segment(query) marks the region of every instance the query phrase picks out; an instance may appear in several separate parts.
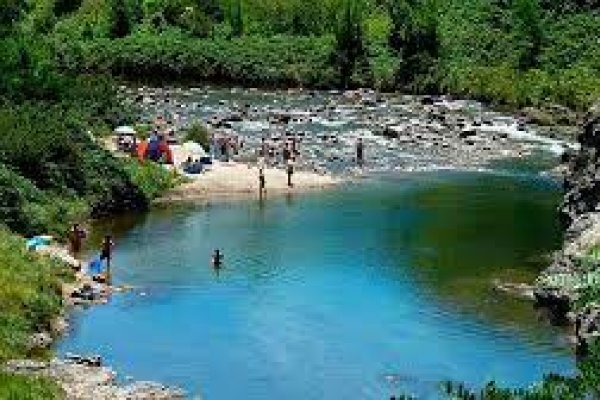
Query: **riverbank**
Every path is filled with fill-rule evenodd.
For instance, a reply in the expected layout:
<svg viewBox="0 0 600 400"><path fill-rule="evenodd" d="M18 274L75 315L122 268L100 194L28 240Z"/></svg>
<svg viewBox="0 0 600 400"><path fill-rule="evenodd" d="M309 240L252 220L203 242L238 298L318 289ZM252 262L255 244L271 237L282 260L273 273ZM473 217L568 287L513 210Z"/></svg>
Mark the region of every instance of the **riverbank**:
<svg viewBox="0 0 600 400"><path fill-rule="evenodd" d="M187 202L208 201L236 198L242 199L255 197L259 199L259 168L254 165L238 162L223 162L215 161L213 165L206 171L199 175L189 176L187 182L181 184L170 190L154 202L159 204L183 201ZM342 179L331 175L304 171L295 171L292 177L293 187L288 186L286 170L274 168L265 168L264 171L266 191L263 195L265 198L272 195L294 194L317 190L322 190L334 187L342 183Z"/></svg>
<svg viewBox="0 0 600 400"><path fill-rule="evenodd" d="M100 356L73 356L63 359L46 360L50 355L50 349L58 338L69 333L69 312L75 307L87 307L107 303L111 295L128 289L92 281L84 263L70 255L66 248L59 245L43 246L36 251L26 250L24 240L2 230L0 234L0 262L3 267L0 271L2 282L0 293L2 320L12 321L12 325L2 324L0 330L0 377L6 386L0 390L0 398L15 398L50 399L105 400L153 399L158 400L180 399L184 397L183 391L151 382L133 382L123 385L117 383L117 374L103 364ZM19 311L18 306L27 308Z"/></svg>
<svg viewBox="0 0 600 400"><path fill-rule="evenodd" d="M600 336L600 307L598 303L600 296L600 259L598 251L600 247L600 188L598 156L600 149L600 104L591 110L585 119L578 140L581 146L580 151L568 154L565 158L567 169L564 182L565 196L560 208L560 215L565 233L565 240L561 249L555 253L553 263L539 276L536 293L537 303L549 308L558 322L568 322L574 325L578 353L585 356L596 343L596 338Z"/></svg>

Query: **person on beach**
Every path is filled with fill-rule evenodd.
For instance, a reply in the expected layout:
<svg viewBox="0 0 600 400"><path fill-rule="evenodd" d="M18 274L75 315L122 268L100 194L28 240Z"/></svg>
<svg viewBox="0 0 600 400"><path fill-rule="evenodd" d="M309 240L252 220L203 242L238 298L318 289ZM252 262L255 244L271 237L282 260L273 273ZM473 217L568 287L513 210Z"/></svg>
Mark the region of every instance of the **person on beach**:
<svg viewBox="0 0 600 400"><path fill-rule="evenodd" d="M288 143L285 143L284 146L282 155L284 164L287 164L291 157L291 153L290 152Z"/></svg>
<svg viewBox="0 0 600 400"><path fill-rule="evenodd" d="M211 158L215 159L217 154L217 147L218 145L216 135L213 133L211 133L210 140L210 154Z"/></svg>
<svg viewBox="0 0 600 400"><path fill-rule="evenodd" d="M76 256L80 253L83 239L86 237L86 233L84 229L80 227L81 226L77 223L73 225L73 226L69 234L69 239L72 255Z"/></svg>
<svg viewBox="0 0 600 400"><path fill-rule="evenodd" d="M217 269L221 267L222 266L223 258L224 258L222 253L221 253L219 249L215 249L215 250L212 257L212 264L215 269Z"/></svg>
<svg viewBox="0 0 600 400"><path fill-rule="evenodd" d="M362 138L359 138L356 147L356 161L358 165L358 166L362 168L364 164L364 146Z"/></svg>
<svg viewBox="0 0 600 400"><path fill-rule="evenodd" d="M228 162L228 142L226 138L223 138L220 144L220 148L221 156L222 161Z"/></svg>
<svg viewBox="0 0 600 400"><path fill-rule="evenodd" d="M265 168L261 167L259 169L259 194L262 198L262 196L266 191L266 185L265 180L264 169Z"/></svg>
<svg viewBox="0 0 600 400"><path fill-rule="evenodd" d="M288 187L291 188L293 187L292 178L292 176L294 172L294 160L293 158L289 158L287 162L287 173L288 183Z"/></svg>
<svg viewBox="0 0 600 400"><path fill-rule="evenodd" d="M262 136L261 143L261 147L259 151L259 155L265 158L267 157L268 153L268 147L266 141L267 140L263 137Z"/></svg>

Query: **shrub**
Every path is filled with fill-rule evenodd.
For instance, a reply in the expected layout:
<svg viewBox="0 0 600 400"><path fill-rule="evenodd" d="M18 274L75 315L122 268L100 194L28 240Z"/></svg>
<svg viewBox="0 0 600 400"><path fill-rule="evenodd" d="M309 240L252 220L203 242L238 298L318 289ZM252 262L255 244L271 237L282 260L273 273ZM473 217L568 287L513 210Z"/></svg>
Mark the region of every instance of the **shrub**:
<svg viewBox="0 0 600 400"><path fill-rule="evenodd" d="M210 151L210 141L208 128L203 124L199 122L196 122L186 129L184 137L184 141L192 141L202 145L205 151Z"/></svg>

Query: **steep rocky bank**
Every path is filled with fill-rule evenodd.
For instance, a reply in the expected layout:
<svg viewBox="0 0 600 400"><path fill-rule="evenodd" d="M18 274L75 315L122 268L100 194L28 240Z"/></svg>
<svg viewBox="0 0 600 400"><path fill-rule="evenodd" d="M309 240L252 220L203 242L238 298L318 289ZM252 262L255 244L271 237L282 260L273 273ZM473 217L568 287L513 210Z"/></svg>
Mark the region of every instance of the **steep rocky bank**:
<svg viewBox="0 0 600 400"><path fill-rule="evenodd" d="M600 103L586 115L578 141L581 146L580 151L564 154L565 170L564 184L565 194L559 212L565 235L563 246L554 256L551 264L538 279L535 297L538 305L549 308L554 319L558 322L574 324L578 352L584 355L596 337L600 335L600 303L598 299L600 284L600 259L598 251L600 247Z"/></svg>

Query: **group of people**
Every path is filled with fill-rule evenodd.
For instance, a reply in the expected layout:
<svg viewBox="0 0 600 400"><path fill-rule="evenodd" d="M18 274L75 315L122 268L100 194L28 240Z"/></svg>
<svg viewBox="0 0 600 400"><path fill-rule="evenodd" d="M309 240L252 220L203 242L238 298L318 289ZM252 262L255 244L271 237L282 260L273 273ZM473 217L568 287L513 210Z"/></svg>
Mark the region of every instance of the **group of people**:
<svg viewBox="0 0 600 400"><path fill-rule="evenodd" d="M102 242L99 256L92 259L89 264L90 273L92 273L93 280L100 282L110 282L110 272L112 256L114 246L114 242L111 235L105 235ZM72 227L69 233L69 238L70 250L74 258L77 258L81 253L83 245L83 241L87 238L87 232L77 223L72 226ZM106 268L103 267L102 263L105 263Z"/></svg>
<svg viewBox="0 0 600 400"><path fill-rule="evenodd" d="M104 283L110 282L111 264L112 257L115 244L111 235L105 235L102 242L99 256L91 260L89 264L89 271L92 275L92 279L97 282ZM74 257L80 256L83 246L83 241L87 238L87 234L86 230L82 228L80 224L76 223L72 227L69 233L69 237L70 251ZM211 261L213 267L217 270L222 267L224 260L224 256L221 250L216 249L213 254ZM105 263L105 269L102 264Z"/></svg>
<svg viewBox="0 0 600 400"><path fill-rule="evenodd" d="M217 135L213 132L210 139L210 148L211 156L216 159L223 161L228 162L233 155L237 155L242 148L243 150L244 143L242 139L237 136L233 135Z"/></svg>
<svg viewBox="0 0 600 400"><path fill-rule="evenodd" d="M283 148L281 152L282 156L282 162L286 169L287 179L287 184L289 188L293 187L292 177L294 173L296 157L300 156L296 138L294 137L287 141L283 141ZM267 165L271 165L270 159L271 161L277 154L276 147L270 146L263 137L261 142L261 146L258 152L259 160L259 194L262 196L266 191L266 184L264 170ZM362 138L359 138L356 143L355 156L355 162L360 168L364 168L364 143Z"/></svg>

